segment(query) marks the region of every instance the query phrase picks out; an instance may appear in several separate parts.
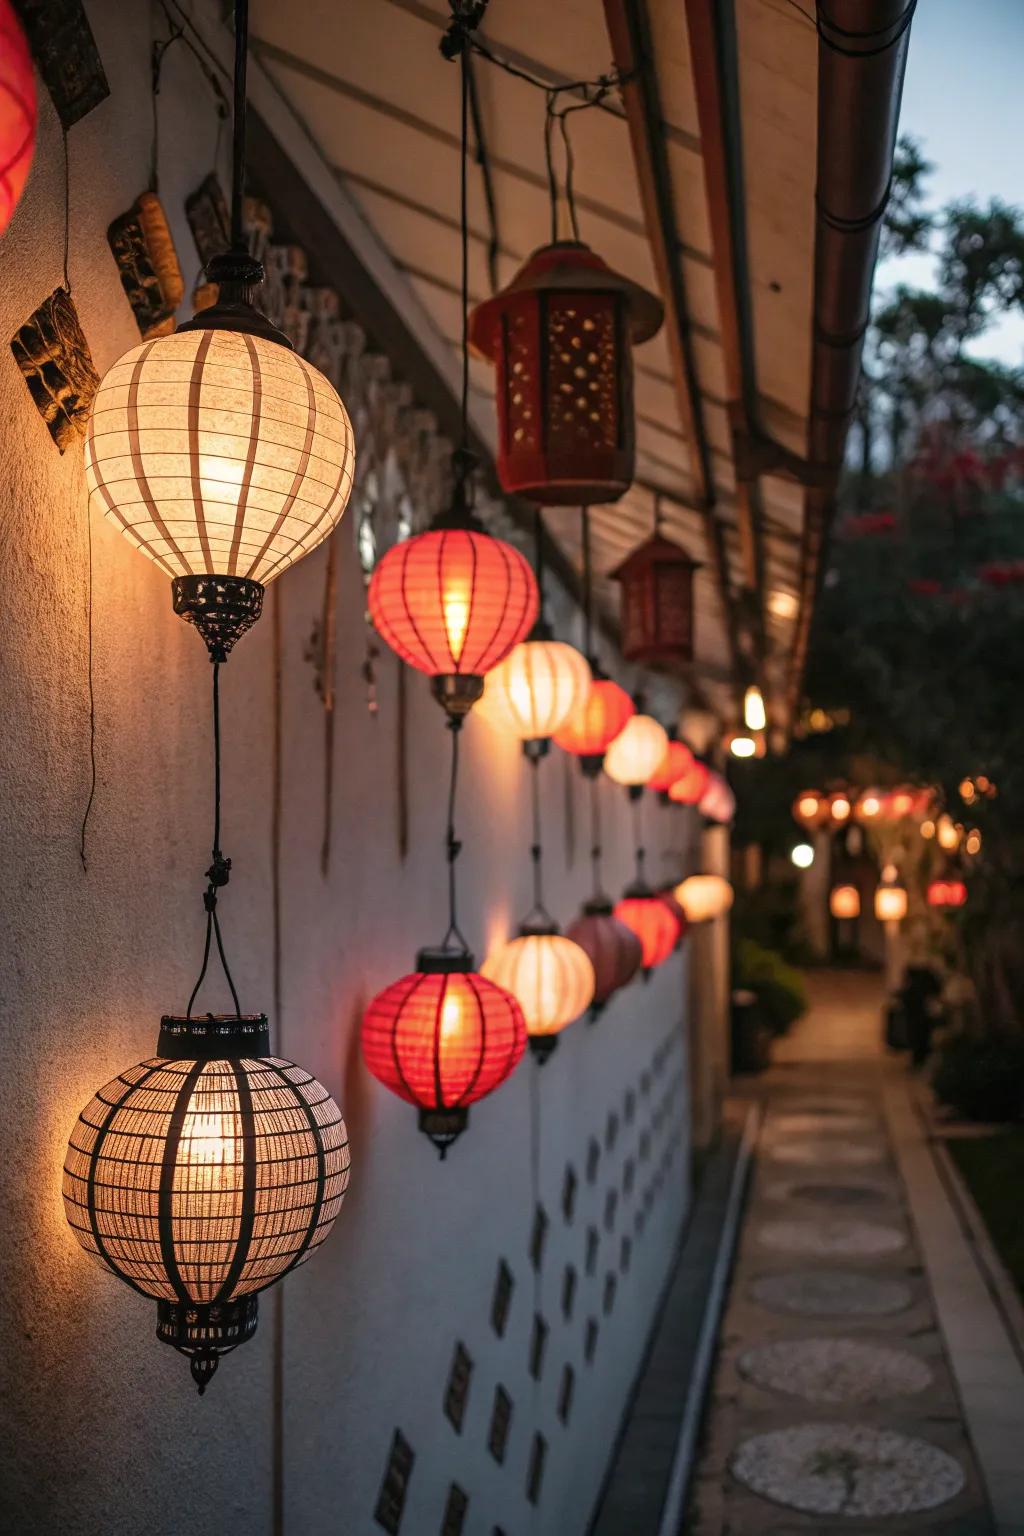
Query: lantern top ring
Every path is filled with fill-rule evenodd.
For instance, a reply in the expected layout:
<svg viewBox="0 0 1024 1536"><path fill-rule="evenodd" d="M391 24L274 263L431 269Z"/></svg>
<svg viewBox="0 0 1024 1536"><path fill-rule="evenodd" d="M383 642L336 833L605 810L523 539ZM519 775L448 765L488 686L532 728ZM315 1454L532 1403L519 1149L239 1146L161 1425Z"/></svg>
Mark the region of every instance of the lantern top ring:
<svg viewBox="0 0 1024 1536"><path fill-rule="evenodd" d="M269 1026L267 1015L218 1015L208 1014L202 1017L163 1016L161 1020L157 1054L162 1058L170 1060L216 1060L234 1058L258 1058L270 1055Z"/></svg>
<svg viewBox="0 0 1024 1536"><path fill-rule="evenodd" d="M292 340L256 308L253 301L256 290L262 285L265 275L262 263L245 250L233 250L215 256L207 263L206 272L210 282L217 285L218 297L214 304L197 312L191 319L177 326L179 332L215 330L221 329L258 336L294 351Z"/></svg>
<svg viewBox="0 0 1024 1536"><path fill-rule="evenodd" d="M415 970L424 974L471 974L475 968L475 959L469 951L440 948L424 948L417 952Z"/></svg>
<svg viewBox="0 0 1024 1536"><path fill-rule="evenodd" d="M535 937L559 936L561 931L558 925L549 917L545 915L532 920L527 918L518 926L518 938Z"/></svg>

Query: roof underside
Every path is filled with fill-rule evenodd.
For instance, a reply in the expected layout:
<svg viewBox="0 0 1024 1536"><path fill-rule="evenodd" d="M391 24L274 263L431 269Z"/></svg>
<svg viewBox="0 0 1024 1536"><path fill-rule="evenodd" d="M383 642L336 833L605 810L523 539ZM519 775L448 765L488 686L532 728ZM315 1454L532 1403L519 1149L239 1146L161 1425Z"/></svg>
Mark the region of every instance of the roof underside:
<svg viewBox="0 0 1024 1536"><path fill-rule="evenodd" d="M607 74L616 54L616 18L646 37L647 119L626 90L570 118L580 236L623 274L667 296L657 241L663 238L685 308L636 353L637 481L621 502L594 509L591 520L599 601L616 603L605 577L652 528L655 492L664 492L663 529L703 563L696 579L696 682L727 719L746 674L760 675L781 707L793 645L806 492L795 481L762 474L752 504L758 556L744 536L745 498L738 494L729 406L743 393L759 428L799 456L806 453L811 366L818 51L815 28L785 0L735 0L719 43L723 100L734 103L727 176L702 139L700 89L692 61L693 17L702 0L521 0L492 0L481 34L488 46L551 85ZM255 51L378 236L417 302L408 311L443 335L455 363L461 337L459 211L459 73L437 50L449 13L442 0L307 0L302 7L252 0ZM545 168L543 92L478 58L474 70L490 193L479 161L470 166L470 293L476 302L507 282L530 252L550 238L550 209ZM490 365L473 360L473 418L493 443L493 377ZM667 172L667 219L637 161L639 136L647 131ZM580 563L579 514L552 508L545 520L574 562ZM680 347L690 366L689 410L680 378ZM722 314L723 295L739 318L742 345L731 342L737 323ZM733 253L721 249L723 218L733 231Z"/></svg>

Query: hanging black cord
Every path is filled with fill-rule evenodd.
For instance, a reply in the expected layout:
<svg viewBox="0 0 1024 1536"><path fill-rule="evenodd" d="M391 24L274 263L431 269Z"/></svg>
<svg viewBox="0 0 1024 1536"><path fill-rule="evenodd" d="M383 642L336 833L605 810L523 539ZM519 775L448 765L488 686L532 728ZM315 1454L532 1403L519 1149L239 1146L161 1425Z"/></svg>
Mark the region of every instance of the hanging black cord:
<svg viewBox="0 0 1024 1536"><path fill-rule="evenodd" d="M207 973L212 943L215 938L222 967L234 1004L236 1017L241 1017L240 1002L226 957L217 911L217 892L229 882L232 861L224 857L220 845L221 815L221 747L219 677L221 663L213 662L213 673L214 803L214 814L211 864L206 873L208 885L203 897L207 920L203 959L199 975L188 1003L187 1016L191 1018L194 1004Z"/></svg>
<svg viewBox="0 0 1024 1536"><path fill-rule="evenodd" d="M469 76L470 57L468 48L463 48L460 62L460 93L461 97L460 118L460 233L462 330L461 335L462 355L461 404L461 447L464 456L469 450L469 426L468 413L469 391L469 239L468 208L468 150L470 85Z"/></svg>
<svg viewBox="0 0 1024 1536"><path fill-rule="evenodd" d="M589 507L585 505L581 507L581 524L583 583L584 651L587 660L593 664L592 637L592 576L590 534L590 518Z"/></svg>
<svg viewBox="0 0 1024 1536"><path fill-rule="evenodd" d="M451 733L452 745L450 777L445 838L446 856L448 867L449 924L441 945L442 950L455 949L462 954L469 953L469 946L458 924L457 913L456 862L463 846L456 836L455 815L459 759L459 744L462 720L457 717L448 717L448 727Z"/></svg>
<svg viewBox="0 0 1024 1536"><path fill-rule="evenodd" d="M235 0L234 9L235 40L233 98L233 139L231 229L231 243L234 250L245 249L243 211L244 207L247 110L248 0Z"/></svg>
<svg viewBox="0 0 1024 1536"><path fill-rule="evenodd" d="M594 775L590 780L591 842L590 856L592 865L594 897L598 899L603 893L602 866L602 837L600 803L600 775Z"/></svg>
<svg viewBox="0 0 1024 1536"><path fill-rule="evenodd" d="M643 796L638 796L632 800L634 831L636 870L636 877L639 884L645 884L645 867L646 850L643 844Z"/></svg>

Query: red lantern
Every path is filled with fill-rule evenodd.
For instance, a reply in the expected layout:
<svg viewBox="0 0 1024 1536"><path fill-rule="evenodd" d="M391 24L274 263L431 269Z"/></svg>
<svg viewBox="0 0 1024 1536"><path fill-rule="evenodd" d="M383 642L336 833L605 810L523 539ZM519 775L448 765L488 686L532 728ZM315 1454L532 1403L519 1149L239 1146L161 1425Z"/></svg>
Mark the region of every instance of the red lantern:
<svg viewBox="0 0 1024 1536"><path fill-rule="evenodd" d="M724 778L715 771L710 771L706 788L698 803L698 809L701 815L708 819L723 824L730 822L734 817L736 809L736 801L734 793Z"/></svg>
<svg viewBox="0 0 1024 1536"><path fill-rule="evenodd" d="M595 776L600 770L605 751L635 713L635 705L625 690L611 680L600 675L592 663L594 677L589 691L581 705L577 706L553 739L563 750L580 758L583 770L589 776Z"/></svg>
<svg viewBox="0 0 1024 1536"><path fill-rule="evenodd" d="M6 230L28 177L35 144L37 107L33 63L27 42L10 0L0 0L0 236Z"/></svg>
<svg viewBox="0 0 1024 1536"><path fill-rule="evenodd" d="M711 781L711 770L700 759L694 759L690 768L679 778L672 783L668 791L669 800L674 803L685 805L697 805L703 798Z"/></svg>
<svg viewBox="0 0 1024 1536"><path fill-rule="evenodd" d="M674 783L690 771L695 761L692 752L684 743L677 741L670 741L667 751L659 767L648 781L647 787L652 791L667 795Z"/></svg>
<svg viewBox="0 0 1024 1536"><path fill-rule="evenodd" d="M680 936L679 922L664 900L640 881L627 888L622 899L614 906L614 916L631 928L640 941L642 950L642 963L645 975L665 961L671 954Z"/></svg>
<svg viewBox="0 0 1024 1536"><path fill-rule="evenodd" d="M642 948L640 940L631 928L614 916L612 904L606 897L595 897L586 903L581 914L567 930L567 936L580 946L590 958L595 974L595 988L590 1017L596 1017L614 992L624 987L632 980L642 963Z"/></svg>
<svg viewBox="0 0 1024 1536"><path fill-rule="evenodd" d="M434 696L454 718L464 715L482 694L484 674L497 665L530 630L538 612L538 588L529 564L515 548L489 534L471 517L452 514L436 519L431 528L392 547L376 565L368 588L369 614L379 634L404 662L431 677Z"/></svg>
<svg viewBox="0 0 1024 1536"><path fill-rule="evenodd" d="M674 886L669 886L658 892L659 899L666 904L678 924L678 934L675 947L680 947L686 935L689 923L684 909L674 893Z"/></svg>
<svg viewBox="0 0 1024 1536"><path fill-rule="evenodd" d="M615 272L584 244L566 241L542 247L532 255L504 290L475 308L470 317L470 345L496 366L498 423L497 473L503 490L545 505L578 505L613 502L623 495L633 481L635 453L632 345L654 336L662 322L661 300Z"/></svg>
<svg viewBox="0 0 1024 1536"><path fill-rule="evenodd" d="M935 880L928 885L927 900L931 907L941 909L950 909L962 907L966 903L968 894L965 883L960 880Z"/></svg>
<svg viewBox="0 0 1024 1536"><path fill-rule="evenodd" d="M523 1055L528 1037L520 1005L508 991L474 972L471 955L442 950L423 950L417 957L417 970L392 984L374 998L364 1016L361 1035L364 1058L371 1073L395 1094L419 1109L419 1126L445 1157L448 1146L467 1128L469 1106L497 1088L509 1076Z"/></svg>
<svg viewBox="0 0 1024 1536"><path fill-rule="evenodd" d="M628 661L651 667L673 668L687 665L693 660L693 576L699 566L682 547L657 534L637 548L610 575L622 584L621 618L622 653Z"/></svg>

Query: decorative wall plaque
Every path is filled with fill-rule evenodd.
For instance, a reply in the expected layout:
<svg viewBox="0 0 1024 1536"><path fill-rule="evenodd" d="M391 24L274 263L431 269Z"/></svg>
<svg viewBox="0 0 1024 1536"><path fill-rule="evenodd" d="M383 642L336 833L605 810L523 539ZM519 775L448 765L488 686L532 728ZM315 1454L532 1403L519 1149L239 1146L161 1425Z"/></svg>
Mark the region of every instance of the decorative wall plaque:
<svg viewBox="0 0 1024 1536"><path fill-rule="evenodd" d="M599 1326L596 1319L592 1317L587 1320L584 1343L584 1359L589 1365L593 1361L596 1351L599 1330Z"/></svg>
<svg viewBox="0 0 1024 1536"><path fill-rule="evenodd" d="M35 311L12 338L11 349L25 378L29 392L53 439L61 453L84 435L91 406L100 382L70 294L60 286Z"/></svg>
<svg viewBox="0 0 1024 1536"><path fill-rule="evenodd" d="M570 1319L572 1314L577 1286L577 1276L575 1268L571 1265L567 1265L563 1275L562 1294L562 1312L566 1320Z"/></svg>
<svg viewBox="0 0 1024 1536"><path fill-rule="evenodd" d="M548 1226L548 1219L543 1207L538 1205L535 1212L530 1244L530 1260L534 1270L539 1270L542 1262L545 1243Z"/></svg>
<svg viewBox="0 0 1024 1536"><path fill-rule="evenodd" d="M471 1375L473 1366L471 1358L462 1343L458 1341L454 1352L444 1399L444 1413L457 1432L461 1433L465 1413Z"/></svg>
<svg viewBox="0 0 1024 1536"><path fill-rule="evenodd" d="M14 0L28 39L33 57L57 111L62 125L66 130L79 121L111 93L90 26L81 0Z"/></svg>
<svg viewBox="0 0 1024 1536"><path fill-rule="evenodd" d="M398 1536L400 1529L410 1477L415 1458L413 1450L400 1431L396 1428L374 1516L376 1523L392 1536Z"/></svg>
<svg viewBox="0 0 1024 1536"><path fill-rule="evenodd" d="M529 1361L529 1374L536 1380L540 1380L542 1374L548 1334L548 1326L540 1314L535 1314L532 1328Z"/></svg>
<svg viewBox="0 0 1024 1536"><path fill-rule="evenodd" d="M108 241L119 269L122 284L143 339L166 334L174 329L175 313L184 293L184 286L172 236L159 198L153 192L144 192L136 201L133 207L112 222L108 229Z"/></svg>
<svg viewBox="0 0 1024 1536"><path fill-rule="evenodd" d="M587 1232L585 1263L586 1274L591 1277L595 1272L600 1240L597 1228L589 1226Z"/></svg>
<svg viewBox="0 0 1024 1536"><path fill-rule="evenodd" d="M512 1273L504 1260L499 1260L492 1302L491 1319L492 1326L498 1337L503 1337L506 1329L514 1284Z"/></svg>
<svg viewBox="0 0 1024 1536"><path fill-rule="evenodd" d="M488 1437L488 1449L495 1461L500 1465L504 1463L510 1429L513 1406L510 1396L502 1386L497 1385L495 1392Z"/></svg>

